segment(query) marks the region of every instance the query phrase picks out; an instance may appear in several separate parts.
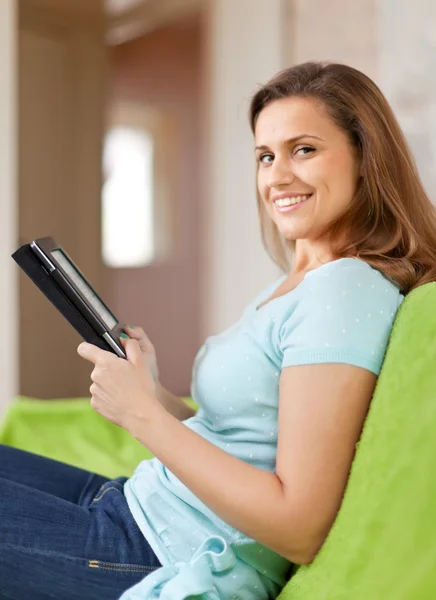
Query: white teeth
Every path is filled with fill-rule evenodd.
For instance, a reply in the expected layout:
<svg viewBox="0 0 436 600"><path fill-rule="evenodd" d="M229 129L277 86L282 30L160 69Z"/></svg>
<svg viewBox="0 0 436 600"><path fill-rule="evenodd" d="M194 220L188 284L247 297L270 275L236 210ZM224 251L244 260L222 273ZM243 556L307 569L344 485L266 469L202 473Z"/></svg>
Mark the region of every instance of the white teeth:
<svg viewBox="0 0 436 600"><path fill-rule="evenodd" d="M307 195L296 196L291 198L287 197L288 198L283 198L275 201L275 204L279 207L283 207L293 205L301 202L309 198L311 194L307 194Z"/></svg>

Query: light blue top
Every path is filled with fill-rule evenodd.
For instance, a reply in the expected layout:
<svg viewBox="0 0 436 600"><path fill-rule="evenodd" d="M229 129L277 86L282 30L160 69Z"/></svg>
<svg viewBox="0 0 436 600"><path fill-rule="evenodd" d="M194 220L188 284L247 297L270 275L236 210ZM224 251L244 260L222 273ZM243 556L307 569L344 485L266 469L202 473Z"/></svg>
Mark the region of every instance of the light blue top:
<svg viewBox="0 0 436 600"><path fill-rule="evenodd" d="M258 468L274 472L277 446L279 383L280 372L284 367L320 363L348 363L379 374L395 315L403 299L399 289L379 272L358 259L345 258L328 263L307 273L304 279L294 290L272 300L258 310L258 305L268 298L286 277L282 277L252 301L234 325L219 335L209 337L199 351L194 363L191 393L200 408L195 416L184 421L185 425L228 453ZM125 593L121 600L182 600L191 596L209 600L262 600L275 597L285 584L289 566L288 561L229 526L218 517L157 459L142 462L125 485L125 495L135 519L163 566Z"/></svg>

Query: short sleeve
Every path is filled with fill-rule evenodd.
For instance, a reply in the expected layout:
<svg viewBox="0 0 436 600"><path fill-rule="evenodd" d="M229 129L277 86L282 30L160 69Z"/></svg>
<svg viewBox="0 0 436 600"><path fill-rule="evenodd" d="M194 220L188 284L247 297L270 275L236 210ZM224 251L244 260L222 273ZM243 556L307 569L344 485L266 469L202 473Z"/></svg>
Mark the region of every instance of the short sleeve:
<svg viewBox="0 0 436 600"><path fill-rule="evenodd" d="M397 287L385 278L382 274L363 262L349 259L355 263L348 267L335 265L310 273L301 285L301 292L296 304L280 327L280 349L282 356L282 367L310 364L331 363L346 363L367 369L378 375L380 371L396 313L403 298Z"/></svg>

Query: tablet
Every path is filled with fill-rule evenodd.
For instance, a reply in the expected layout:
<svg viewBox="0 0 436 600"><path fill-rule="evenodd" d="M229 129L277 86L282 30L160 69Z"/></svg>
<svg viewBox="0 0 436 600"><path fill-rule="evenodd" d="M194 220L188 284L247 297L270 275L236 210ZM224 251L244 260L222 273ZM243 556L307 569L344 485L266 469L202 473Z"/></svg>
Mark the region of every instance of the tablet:
<svg viewBox="0 0 436 600"><path fill-rule="evenodd" d="M12 255L13 259L76 330L86 342L93 344L105 350L115 353L118 357L127 358L119 337L124 329L125 325L121 323L108 308L67 253L57 241L51 237L45 237L33 241L18 248Z"/></svg>

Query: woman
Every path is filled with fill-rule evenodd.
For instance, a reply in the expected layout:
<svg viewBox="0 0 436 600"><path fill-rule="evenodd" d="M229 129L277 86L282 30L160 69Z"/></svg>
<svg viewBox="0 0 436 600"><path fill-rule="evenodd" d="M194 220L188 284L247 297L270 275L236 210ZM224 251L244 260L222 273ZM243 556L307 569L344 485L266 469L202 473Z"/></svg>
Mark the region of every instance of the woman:
<svg viewBox="0 0 436 600"><path fill-rule="evenodd" d="M258 205L264 246L285 274L251 302L233 328L207 339L194 362L192 395L200 406L197 415L158 383L153 347L141 329L125 329L131 339L122 340L128 356L127 362L86 343L79 346L79 355L94 364L91 403L95 411L128 431L157 457L140 464L132 477L112 480L3 446L0 455L0 599L151 599L181 600L188 597L254 600L274 598L286 581L290 563L309 564L321 548L339 510L355 450L380 370L395 315L406 293L418 286L436 279L436 212L425 194L406 143L389 106L376 85L362 73L345 65L308 63L282 71L253 96L250 111L257 165Z"/></svg>

